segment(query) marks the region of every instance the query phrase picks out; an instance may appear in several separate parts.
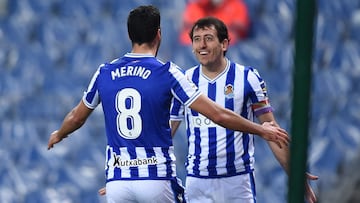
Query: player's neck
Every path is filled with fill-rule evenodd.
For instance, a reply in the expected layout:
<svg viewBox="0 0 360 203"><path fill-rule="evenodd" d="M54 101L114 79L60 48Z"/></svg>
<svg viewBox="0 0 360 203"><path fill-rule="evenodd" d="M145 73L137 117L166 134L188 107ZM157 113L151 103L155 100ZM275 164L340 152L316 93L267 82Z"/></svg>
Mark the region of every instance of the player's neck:
<svg viewBox="0 0 360 203"><path fill-rule="evenodd" d="M154 38L152 42L144 43L141 44L137 43L132 43L132 53L143 54L150 54L156 57L160 46L161 38L161 34L160 29L159 29L157 34L155 38Z"/></svg>
<svg viewBox="0 0 360 203"><path fill-rule="evenodd" d="M159 48L159 44L158 43L154 41L153 43L144 43L140 45L140 44L135 43L132 45L132 49L131 51L132 53L143 54L150 54L154 56L156 56Z"/></svg>
<svg viewBox="0 0 360 203"><path fill-rule="evenodd" d="M133 46L131 51L132 53L143 54L150 54L154 56L156 56L157 50L157 49L150 47L147 45L143 44L141 45L135 45Z"/></svg>
<svg viewBox="0 0 360 203"><path fill-rule="evenodd" d="M205 65L206 64L202 64L202 70L203 74L207 76L209 79L213 79L215 78L225 70L227 65L227 59L224 57L219 60L220 61L215 61L214 63L210 63Z"/></svg>

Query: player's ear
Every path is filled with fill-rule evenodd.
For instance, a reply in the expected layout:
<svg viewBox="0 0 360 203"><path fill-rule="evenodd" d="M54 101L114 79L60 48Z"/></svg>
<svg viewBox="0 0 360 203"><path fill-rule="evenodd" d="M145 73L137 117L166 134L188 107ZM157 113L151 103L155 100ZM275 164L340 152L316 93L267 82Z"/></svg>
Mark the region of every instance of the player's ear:
<svg viewBox="0 0 360 203"><path fill-rule="evenodd" d="M161 41L161 30L160 27L157 31L157 33L154 40L157 41Z"/></svg>
<svg viewBox="0 0 360 203"><path fill-rule="evenodd" d="M223 51L227 51L229 46L229 39L224 39L221 44L222 44Z"/></svg>
<svg viewBox="0 0 360 203"><path fill-rule="evenodd" d="M161 28L159 28L157 32L157 34L161 39Z"/></svg>

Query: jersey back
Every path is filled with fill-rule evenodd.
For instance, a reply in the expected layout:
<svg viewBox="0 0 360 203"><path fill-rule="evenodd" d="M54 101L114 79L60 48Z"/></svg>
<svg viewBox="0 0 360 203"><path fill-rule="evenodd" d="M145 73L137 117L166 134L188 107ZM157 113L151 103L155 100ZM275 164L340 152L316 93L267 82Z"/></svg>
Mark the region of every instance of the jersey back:
<svg viewBox="0 0 360 203"><path fill-rule="evenodd" d="M150 55L128 53L121 58L115 60L110 63L106 63L101 65L94 75L83 98L84 103L90 108L94 108L101 102L104 113L106 133L107 137L106 164L107 181L129 179L129 180L142 179L169 179L175 176L175 159L169 124L169 111L172 99L175 96L186 105L189 105L200 93L185 77L176 65L170 62L164 63Z"/></svg>

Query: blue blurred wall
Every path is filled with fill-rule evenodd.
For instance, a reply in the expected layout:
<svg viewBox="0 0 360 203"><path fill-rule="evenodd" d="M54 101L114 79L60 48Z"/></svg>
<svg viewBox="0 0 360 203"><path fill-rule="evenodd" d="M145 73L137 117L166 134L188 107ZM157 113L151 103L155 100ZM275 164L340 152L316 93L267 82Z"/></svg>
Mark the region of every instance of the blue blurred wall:
<svg viewBox="0 0 360 203"><path fill-rule="evenodd" d="M84 126L49 152L46 148L50 133L59 127L63 118L80 99L92 75L100 63L111 60L130 50L126 28L126 18L129 10L141 4L154 4L160 8L162 15L162 28L163 40L159 55L162 60L172 60L186 69L196 63L190 49L179 46L176 39L181 21L181 13L187 1L146 0L128 0L124 1L108 0L0 0L0 202L9 203L105 202L105 198L97 196L97 190L104 185L104 153L106 145L101 107L95 110ZM322 202L336 202L336 192L332 194L335 198L327 198L334 187L341 184L351 163L359 157L360 129L360 0L318 0L318 13L315 26L312 97L309 143L309 171L320 176L320 180L312 184ZM246 0L252 20L252 30L249 38L231 47L228 53L229 58L243 64L255 66L267 83L271 102L276 110L275 114L282 127L289 130L290 124L293 58L293 25L295 10L295 0ZM265 142L256 138L256 174L258 201L263 203L286 202L287 186L287 177L271 154L270 150ZM182 126L175 139L179 176L184 180L185 172L181 164L185 161L186 151L184 130ZM360 190L358 185L353 190Z"/></svg>

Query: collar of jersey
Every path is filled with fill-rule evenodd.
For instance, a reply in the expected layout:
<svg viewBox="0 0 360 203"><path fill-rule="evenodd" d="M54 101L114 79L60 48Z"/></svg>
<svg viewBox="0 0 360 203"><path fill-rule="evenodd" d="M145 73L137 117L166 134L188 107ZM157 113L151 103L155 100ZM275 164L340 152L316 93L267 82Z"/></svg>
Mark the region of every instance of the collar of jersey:
<svg viewBox="0 0 360 203"><path fill-rule="evenodd" d="M145 57L153 57L155 56L150 53L134 53L128 52L130 53L126 53L125 56L128 57L142 58Z"/></svg>
<svg viewBox="0 0 360 203"><path fill-rule="evenodd" d="M227 62L226 64L226 68L219 74L216 77L212 79L208 78L204 73L203 75L202 66L201 64L200 66L200 72L203 77L207 80L208 80L209 83L215 83L218 78L219 78L227 72L230 66L230 61L226 58L225 58Z"/></svg>

